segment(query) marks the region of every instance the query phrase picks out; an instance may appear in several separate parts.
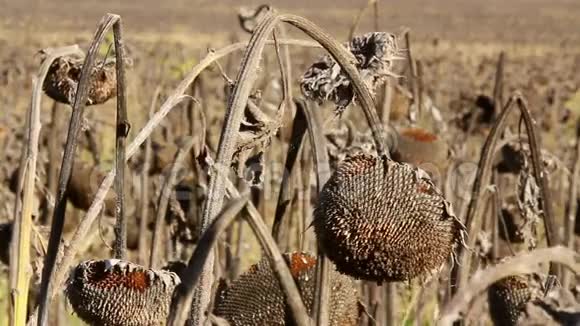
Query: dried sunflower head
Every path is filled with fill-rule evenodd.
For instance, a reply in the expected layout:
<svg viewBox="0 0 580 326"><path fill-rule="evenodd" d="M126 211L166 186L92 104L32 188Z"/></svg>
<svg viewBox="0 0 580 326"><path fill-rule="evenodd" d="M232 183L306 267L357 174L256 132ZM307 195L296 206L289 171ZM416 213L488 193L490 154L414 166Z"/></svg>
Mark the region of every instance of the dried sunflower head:
<svg viewBox="0 0 580 326"><path fill-rule="evenodd" d="M382 159L373 155L361 153L347 158L339 167L324 186L314 212L314 229L319 243L326 254L336 265L338 271L356 278L378 282L407 280L439 270L457 246L463 243L465 228L454 215L450 205L431 181L426 172L408 165Z"/></svg>
<svg viewBox="0 0 580 326"><path fill-rule="evenodd" d="M101 170L99 166L89 164L81 161L74 164L71 174L70 181L67 188L69 199L74 206L82 210L88 210L94 199L99 185L106 176L105 172ZM105 196L104 207L105 213L110 216L114 216L115 212L116 199L116 195L114 192L110 192Z"/></svg>
<svg viewBox="0 0 580 326"><path fill-rule="evenodd" d="M76 92L80 79L84 58L65 56L56 59L51 65L43 85L44 92L50 97L56 101L66 104L73 105ZM96 62L90 71L89 84L89 88L86 105L92 105L101 104L116 96L117 91L116 84L115 59L108 59L103 62Z"/></svg>
<svg viewBox="0 0 580 326"><path fill-rule="evenodd" d="M432 168L438 171L427 171L433 173L437 172L438 176L442 176L449 162L449 148L447 143L440 136L436 134L421 128L403 128L396 135L396 140L390 148L391 155L396 162L404 162L425 169Z"/></svg>
<svg viewBox="0 0 580 326"><path fill-rule="evenodd" d="M527 303L543 296L543 287L544 277L538 274L525 274L521 275L512 275L502 279L491 285L488 289L488 300L491 319L495 325L518 325L518 321L523 314Z"/></svg>
<svg viewBox="0 0 580 326"><path fill-rule="evenodd" d="M216 314L226 319L232 325L263 325L267 326L280 325L293 325L285 303L285 297L279 282L271 267L268 259L264 258L234 281L221 293L216 302ZM329 325L338 326L346 326L357 325L358 314L356 288L352 279L333 270L330 277L331 290L329 301ZM316 258L306 253L295 252L284 254L285 258L293 277L297 284L307 310L311 311L314 298L315 286Z"/></svg>
<svg viewBox="0 0 580 326"><path fill-rule="evenodd" d="M391 69L399 51L395 35L383 32L374 32L355 37L345 46L357 60L355 64L362 78L371 92L385 80L387 76L393 75ZM314 100L320 103L329 100L335 103L337 113L341 113L356 100L355 93L349 78L334 59L329 55L325 55L311 65L304 74L301 81L301 89L304 96L309 99Z"/></svg>
<svg viewBox="0 0 580 326"><path fill-rule="evenodd" d="M69 277L66 294L74 310L82 320L91 325L113 326L128 325L136 326L147 325L164 325L168 314L174 288L180 283L180 279L175 273L165 270L152 270L133 263L114 259L97 261L91 260L80 263L73 271Z"/></svg>

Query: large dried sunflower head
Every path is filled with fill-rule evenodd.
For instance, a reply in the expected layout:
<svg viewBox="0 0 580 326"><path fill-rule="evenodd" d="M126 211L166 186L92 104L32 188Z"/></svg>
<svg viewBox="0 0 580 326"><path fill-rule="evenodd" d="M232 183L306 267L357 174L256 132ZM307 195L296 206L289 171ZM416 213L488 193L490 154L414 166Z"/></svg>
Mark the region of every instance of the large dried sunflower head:
<svg viewBox="0 0 580 326"><path fill-rule="evenodd" d="M384 162L381 158L369 154L359 153L345 159L324 186L314 212L314 229L319 243L326 254L335 264L338 271L356 278L377 282L410 280L439 270L448 258L453 255L456 247L463 244L465 228L453 213L451 206L431 181L426 172L406 164L402 164L391 161Z"/></svg>
<svg viewBox="0 0 580 326"><path fill-rule="evenodd" d="M354 37L346 46L357 60L355 64L362 78L371 92L385 80L387 76L393 75L392 70L393 63L399 51L395 35L383 32L373 32L360 36ZM328 100L334 102L337 106L336 111L340 113L356 100L354 90L349 77L330 55L325 55L309 67L302 77L301 84L302 93L307 98L321 103Z"/></svg>
<svg viewBox="0 0 580 326"><path fill-rule="evenodd" d="M140 325L164 325L168 314L174 288L180 283L180 279L175 273L164 270L151 270L130 262L113 259L97 261L90 260L81 263L74 269L69 278L66 293L69 301L80 318L91 325L113 326L122 325L142 326Z"/></svg>

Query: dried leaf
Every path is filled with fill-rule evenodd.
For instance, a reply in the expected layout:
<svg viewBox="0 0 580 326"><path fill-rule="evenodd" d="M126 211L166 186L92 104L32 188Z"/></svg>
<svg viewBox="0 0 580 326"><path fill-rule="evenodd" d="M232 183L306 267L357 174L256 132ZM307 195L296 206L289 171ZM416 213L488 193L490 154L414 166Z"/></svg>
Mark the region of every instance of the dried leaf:
<svg viewBox="0 0 580 326"><path fill-rule="evenodd" d="M273 119L263 112L262 110L249 99L244 120L239 132L237 145L233 155L233 164L238 176L244 179L254 186L260 185L263 181L263 154L271 142L271 139L275 136L282 124L282 119L284 112L284 105L282 101Z"/></svg>
<svg viewBox="0 0 580 326"><path fill-rule="evenodd" d="M536 248L537 244L537 232L536 227L542 220L540 216L542 212L540 208L540 203L539 199L540 193L540 189L536 182L535 177L525 169L520 172L517 184L518 196L517 205L524 220L524 222L520 230L525 242L530 250Z"/></svg>

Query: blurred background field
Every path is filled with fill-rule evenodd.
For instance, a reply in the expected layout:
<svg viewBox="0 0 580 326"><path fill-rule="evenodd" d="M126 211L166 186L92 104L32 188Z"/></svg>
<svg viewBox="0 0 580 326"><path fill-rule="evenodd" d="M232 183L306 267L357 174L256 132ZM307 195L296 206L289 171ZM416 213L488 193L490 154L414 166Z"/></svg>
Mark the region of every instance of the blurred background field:
<svg viewBox="0 0 580 326"><path fill-rule="evenodd" d="M471 101L481 94L492 95L497 58L501 50L506 52L505 93L520 88L530 102L534 114L542 123L544 144L567 168L571 166L575 123L580 114L580 0L437 0L379 0L380 26L382 31L399 33L405 28L411 29L413 55L423 63L424 92L442 112L459 113L454 109L462 106L461 101ZM208 0L195 1L175 0L158 1L72 0L0 0L0 150L0 222L11 220L14 195L7 188L18 162L24 131L24 113L30 103L31 79L41 62L37 53L42 48L79 44L85 51L101 16L108 12L122 15L127 48L135 66L128 73L129 112L132 126L130 138L145 124L154 91L159 86L161 102L190 69L212 48L217 49L235 41L247 40L250 36L240 29L237 17L239 6L256 7L262 1ZM313 21L339 40L346 41L356 13L368 2L359 0L282 0L268 3L280 11L301 15ZM224 80L218 68L213 66L202 74L207 100L204 104L208 121L207 134L209 147L216 149L223 116ZM109 168L113 161L115 101L85 112L97 136L101 168ZM174 140L176 135L187 133L186 127L178 123L184 114L175 109L154 137L157 141ZM301 48L292 51L295 81L321 51ZM7 325L4 317L9 298L6 291L5 265L0 262L0 325ZM485 135L475 133L469 141L473 146L461 154L463 159L476 162ZM257 243L252 238L246 244L242 270L260 257ZM44 128L50 123L53 103L45 97L41 117ZM357 34L371 31L373 22L369 11L360 23ZM234 63L221 62L229 77L235 77L240 56L236 55ZM566 197L556 196L555 210L561 223L563 219ZM106 247L87 248L93 257L108 257ZM93 159L87 144L83 143L79 155L85 162ZM62 118L60 141L64 143L64 132L70 111L67 107ZM271 217L276 201L276 195L269 198L270 204L260 209ZM72 223L76 223L83 214L69 207ZM401 297L405 303L420 287L415 286ZM555 89L558 105L549 104L547 98ZM41 146L48 144L50 136L43 130ZM43 152L39 164L48 164L50 158ZM289 29L291 37L305 38L302 34ZM451 146L462 139L447 139ZM276 72L271 71L264 79L273 78ZM76 325L73 317L65 325ZM101 54L107 53L107 46L102 46ZM41 175L46 176L46 168L41 168ZM275 62L271 51L269 61ZM426 310L436 309L427 305Z"/></svg>

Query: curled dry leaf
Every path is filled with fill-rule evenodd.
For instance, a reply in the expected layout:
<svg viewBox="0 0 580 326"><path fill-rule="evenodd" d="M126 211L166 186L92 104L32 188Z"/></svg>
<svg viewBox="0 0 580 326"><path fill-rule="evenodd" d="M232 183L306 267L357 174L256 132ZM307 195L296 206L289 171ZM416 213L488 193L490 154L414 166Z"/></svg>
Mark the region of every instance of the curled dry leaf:
<svg viewBox="0 0 580 326"><path fill-rule="evenodd" d="M260 185L263 181L263 167L264 159L263 154L282 124L282 120L284 113L284 105L282 102L273 118L261 111L259 107L249 100L246 108L245 117L241 125L238 137L236 148L233 154L233 161L234 167L239 177L244 179L253 185Z"/></svg>
<svg viewBox="0 0 580 326"><path fill-rule="evenodd" d="M397 55L399 51L395 36L384 32L372 32L352 39L346 46L357 60L355 64L362 78L370 90L374 91L376 87L384 82L388 76L395 76L392 71L393 61L399 58ZM336 61L329 55L325 55L311 65L304 74L301 81L301 89L304 96L309 99L320 103L329 100L337 104L336 111L339 115L356 100L353 87L349 78Z"/></svg>
<svg viewBox="0 0 580 326"><path fill-rule="evenodd" d="M542 213L539 200L540 193L540 189L536 182L535 177L526 171L522 171L519 175L518 181L516 185L518 192L518 196L517 205L520 211L524 221L523 225L520 229L525 242L530 250L531 249L535 248L537 244L537 232L536 227L542 220L540 216Z"/></svg>
<svg viewBox="0 0 580 326"><path fill-rule="evenodd" d="M72 105L73 104L81 73L84 58L67 56L57 58L51 65L46 78L44 82L43 89L47 95L56 101L66 104ZM115 59L107 59L107 60L96 63L90 73L89 90L86 105L94 105L101 104L116 96L116 84Z"/></svg>

